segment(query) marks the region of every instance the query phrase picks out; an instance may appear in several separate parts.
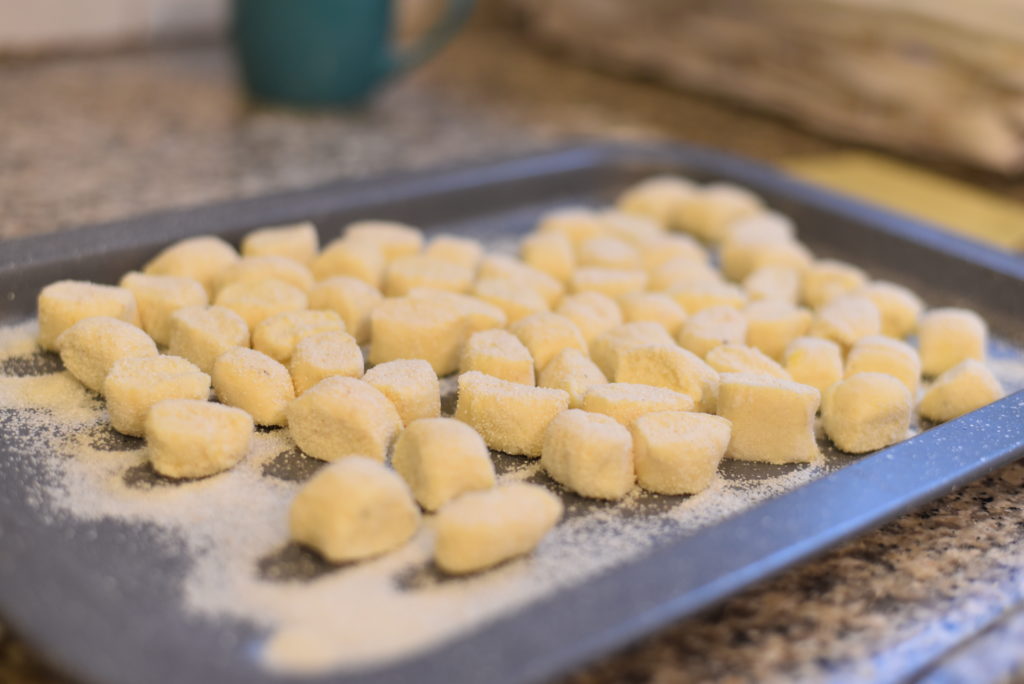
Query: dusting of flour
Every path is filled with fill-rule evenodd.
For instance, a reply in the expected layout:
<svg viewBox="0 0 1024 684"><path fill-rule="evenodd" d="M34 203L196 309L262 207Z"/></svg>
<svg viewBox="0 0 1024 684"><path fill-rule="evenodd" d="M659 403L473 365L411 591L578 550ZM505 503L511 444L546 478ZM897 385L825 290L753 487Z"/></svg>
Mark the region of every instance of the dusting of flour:
<svg viewBox="0 0 1024 684"><path fill-rule="evenodd" d="M139 534L153 535L151 525L158 529L157 539L191 558L180 599L187 612L198 616L239 618L260 627L267 636L257 651L267 667L290 672L363 669L400 660L466 634L478 626L644 553L664 539L677 538L819 477L828 470L825 462L782 470L777 477L745 480L719 477L707 491L693 497L657 497L637 491L618 504L592 504L567 495L567 516L532 555L474 577L443 580L432 569L433 520L431 515L410 544L379 559L335 569L323 568L310 576L270 577L262 571L268 558L288 552L287 510L299 483L275 473L274 464L290 454L300 460L286 429L257 433L249 456L231 471L195 482L140 484L125 474L146 472L146 456L141 441L122 438L109 431L104 404L72 379L53 359L34 350L35 324L31 322L0 329L0 414L8 449L40 471L32 501L49 524L62 524L62 515L84 520L114 518L140 524ZM542 479L537 460L504 458L500 480ZM1021 378L1021 361L1001 358L996 370L1007 377ZM443 392L454 393L454 382L443 380Z"/></svg>

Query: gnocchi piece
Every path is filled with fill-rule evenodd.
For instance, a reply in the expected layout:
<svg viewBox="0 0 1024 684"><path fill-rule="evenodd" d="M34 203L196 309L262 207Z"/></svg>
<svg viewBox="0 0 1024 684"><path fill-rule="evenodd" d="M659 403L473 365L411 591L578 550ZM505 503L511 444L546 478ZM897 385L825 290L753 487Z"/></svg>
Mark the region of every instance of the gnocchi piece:
<svg viewBox="0 0 1024 684"><path fill-rule="evenodd" d="M141 325L135 296L124 288L81 281L63 280L48 285L41 290L37 302L39 331L38 342L44 350L57 351L56 341L59 335L83 319L102 316L114 318L136 326Z"/></svg>
<svg viewBox="0 0 1024 684"><path fill-rule="evenodd" d="M311 291L314 281L313 274L305 265L288 258L275 256L263 256L261 257L244 257L226 268L217 279L217 286L218 292L228 286L237 283L254 283L265 280L277 280L285 282L305 293Z"/></svg>
<svg viewBox="0 0 1024 684"><path fill-rule="evenodd" d="M539 373L537 386L567 391L570 398L569 404L571 408L581 408L586 391L595 385L606 384L608 381L596 364L587 357L585 353L573 348L567 348L560 352L549 361Z"/></svg>
<svg viewBox="0 0 1024 684"><path fill-rule="evenodd" d="M874 281L866 286L862 291L878 308L881 316L882 334L899 339L905 338L915 330L924 306L920 298L910 289L897 284L885 281Z"/></svg>
<svg viewBox="0 0 1024 684"><path fill-rule="evenodd" d="M450 574L467 574L488 568L515 557L530 553L557 523L563 512L563 505L555 495L540 486L517 482L503 485L486 491L465 493L441 509L436 518L435 564L443 571Z"/></svg>
<svg viewBox="0 0 1024 684"><path fill-rule="evenodd" d="M633 421L641 416L660 411L690 411L694 409L694 400L687 395L664 388L643 384L621 383L610 383L591 387L584 396L583 410L610 416L623 425L628 427Z"/></svg>
<svg viewBox="0 0 1024 684"><path fill-rule="evenodd" d="M459 369L461 373L477 371L505 380L531 386L535 384L535 375L534 360L526 346L514 335L506 330L494 329L474 333L468 340L462 353Z"/></svg>
<svg viewBox="0 0 1024 684"><path fill-rule="evenodd" d="M648 321L657 323L663 327L669 335L674 336L678 332L686 318L686 312L674 299L665 293L655 292L638 292L625 295L619 298L619 303L625 322L632 322Z"/></svg>
<svg viewBox="0 0 1024 684"><path fill-rule="evenodd" d="M475 273L474 267L464 266L422 254L399 257L390 262L385 272L385 295L393 297L402 296L419 287L462 293L467 292L472 286Z"/></svg>
<svg viewBox="0 0 1024 684"><path fill-rule="evenodd" d="M376 288L357 278L345 276L334 276L317 283L309 295L309 308L313 310L328 310L336 312L344 322L345 330L351 334L360 345L369 342L371 329L370 319L372 310L382 301L382 295Z"/></svg>
<svg viewBox="0 0 1024 684"><path fill-rule="evenodd" d="M700 411L714 412L717 400L718 374L710 365L689 351L674 345L655 344L629 347L621 351L614 376L615 383L641 384L665 388L688 395Z"/></svg>
<svg viewBox="0 0 1024 684"><path fill-rule="evenodd" d="M598 336L608 330L623 323L623 317L619 306L612 297L596 292L586 292L565 296L555 312L570 319L576 324L588 345Z"/></svg>
<svg viewBox="0 0 1024 684"><path fill-rule="evenodd" d="M204 287L197 281L184 277L147 275L137 272L130 272L121 279L120 286L132 292L136 300L142 327L156 343L166 346L169 342L172 314L182 308L192 306L205 306L208 302L208 296Z"/></svg>
<svg viewBox="0 0 1024 684"><path fill-rule="evenodd" d="M401 418L394 404L380 391L364 381L350 377L332 376L323 380L287 405L287 422L296 445L309 456L328 462L355 457L364 457L383 462L393 441L402 428Z"/></svg>
<svg viewBox="0 0 1024 684"><path fill-rule="evenodd" d="M742 308L746 303L746 296L738 286L731 284L706 282L671 289L670 293L676 302L685 310L688 315L692 315L709 308L722 307Z"/></svg>
<svg viewBox="0 0 1024 684"><path fill-rule="evenodd" d="M649 284L653 287L654 274L667 263L672 262L681 265L690 263L695 264L707 264L709 259L707 251L700 245L698 241L687 235L677 234L670 235L660 235L644 243L640 248L641 265L648 273L653 281Z"/></svg>
<svg viewBox="0 0 1024 684"><path fill-rule="evenodd" d="M404 359L387 362L373 367L363 375L363 380L384 394L397 409L404 426L416 420L423 418L437 418L440 414L440 391L438 378L428 362L417 359Z"/></svg>
<svg viewBox="0 0 1024 684"><path fill-rule="evenodd" d="M187 399L165 399L154 404L146 416L144 430L150 463L157 472L170 478L200 478L210 476L229 469L241 461L248 451L254 427L252 417L242 410L201 400Z"/></svg>
<svg viewBox="0 0 1024 684"><path fill-rule="evenodd" d="M94 392L102 393L105 377L115 363L122 358L139 357L154 357L158 355L157 347L151 338L139 328L122 320L106 316L96 316L82 319L64 331L56 340L56 345L60 351L60 356L66 370L85 386Z"/></svg>
<svg viewBox="0 0 1024 684"><path fill-rule="evenodd" d="M261 321L252 331L252 347L281 363L287 365L298 343L305 338L317 334L330 331L345 332L345 324L336 312L329 310L303 310L285 312L271 316Z"/></svg>
<svg viewBox="0 0 1024 684"><path fill-rule="evenodd" d="M923 374L930 376L937 376L967 359L974 359L983 362L986 358L988 331L987 325L981 317L971 310L951 307L930 310L921 317L918 329L918 340Z"/></svg>
<svg viewBox="0 0 1024 684"><path fill-rule="evenodd" d="M841 347L833 341L814 337L799 337L788 345L783 356L784 367L795 382L811 386L823 392L832 384L840 381L843 376L843 360Z"/></svg>
<svg viewBox="0 0 1024 684"><path fill-rule="evenodd" d="M621 240L638 249L657 239L668 236L665 228L656 221L652 219L620 211L614 208L600 210L599 215L605 227L604 235Z"/></svg>
<svg viewBox="0 0 1024 684"><path fill-rule="evenodd" d="M862 269L841 261L830 259L822 259L813 263L803 272L801 286L801 300L810 307L816 309L823 307L838 296L853 293L863 289L867 282L867 277Z"/></svg>
<svg viewBox="0 0 1024 684"><path fill-rule="evenodd" d="M751 272L743 279L742 284L745 293L750 300L755 301L765 300L783 302L794 306L799 299L800 281L800 273L796 269L782 266L762 266Z"/></svg>
<svg viewBox="0 0 1024 684"><path fill-rule="evenodd" d="M606 227L599 214L591 209L583 207L566 207L551 211L542 216L537 226L537 232L541 234L560 234L569 240L574 246L588 239L605 235Z"/></svg>
<svg viewBox="0 0 1024 684"><path fill-rule="evenodd" d="M293 383L288 371L282 364L262 352L237 346L221 355L215 361L212 374L214 391L221 403L239 408L250 414L258 425L271 426L281 426L286 424L286 408L295 395Z"/></svg>
<svg viewBox="0 0 1024 684"><path fill-rule="evenodd" d="M688 257L674 257L649 270L649 276L648 289L656 292L669 292L707 285L716 285L722 283L722 276L711 264Z"/></svg>
<svg viewBox="0 0 1024 684"><path fill-rule="evenodd" d="M713 349L723 344L742 344L746 338L747 322L743 314L737 309L730 307L713 307L701 311L689 317L681 329L677 337L679 345L703 359Z"/></svg>
<svg viewBox="0 0 1024 684"><path fill-rule="evenodd" d="M709 366L719 373L736 373L761 374L785 380L791 380L789 373L777 362L756 348L743 345L731 344L724 344L713 349L706 355L705 360Z"/></svg>
<svg viewBox="0 0 1024 684"><path fill-rule="evenodd" d="M309 264L316 256L319 249L319 237L316 227L312 222L306 221L289 224L269 226L251 231L241 241L241 252L244 257L254 257L273 256L291 259L302 264Z"/></svg>
<svg viewBox="0 0 1024 684"><path fill-rule="evenodd" d="M374 557L398 548L411 539L421 524L421 515L407 486L400 476L382 464L366 457L350 457L321 469L299 490L290 507L289 522L291 539L314 549L327 560L334 563L352 562Z"/></svg>
<svg viewBox="0 0 1024 684"><path fill-rule="evenodd" d="M214 304L230 309L239 315L246 323L250 330L254 329L259 323L273 315L290 311L298 311L306 309L308 302L307 295L301 290L284 281L273 279L248 282L237 282L226 286L217 293Z"/></svg>
<svg viewBox="0 0 1024 684"><path fill-rule="evenodd" d="M733 222L727 225L723 241L741 240L751 237L756 237L780 241L791 241L796 239L796 230L792 220L786 216L777 212L769 210L764 210Z"/></svg>
<svg viewBox="0 0 1024 684"><path fill-rule="evenodd" d="M417 420L407 425L396 441L392 458L392 465L408 484L418 503L427 511L436 511L451 500L466 492L489 489L495 486L496 477L490 454L481 436L468 425L455 419L434 417Z"/></svg>
<svg viewBox="0 0 1024 684"><path fill-rule="evenodd" d="M592 341L589 348L591 357L607 378L615 378L621 353L626 349L637 346L659 345L674 346L674 341L661 325L647 321L621 324L604 332Z"/></svg>
<svg viewBox="0 0 1024 684"><path fill-rule="evenodd" d="M878 310L871 300L862 295L846 294L834 298L818 310L810 330L810 335L833 340L845 348L848 348L864 337L880 335L881 327L881 318Z"/></svg>
<svg viewBox="0 0 1024 684"><path fill-rule="evenodd" d="M381 254L386 262L390 262L401 257L417 254L423 249L423 235L419 229L410 225L394 221L374 220L363 220L351 223L344 228L343 239L352 243L366 245L374 248Z"/></svg>
<svg viewBox="0 0 1024 684"><path fill-rule="evenodd" d="M643 489L662 494L674 495L699 493L710 485L724 456L731 437L731 423L720 416L680 411L663 411L644 415L634 420L630 427L633 444L637 482Z"/></svg>
<svg viewBox="0 0 1024 684"><path fill-rule="evenodd" d="M847 378L859 373L870 372L885 373L898 379L906 386L912 397L916 396L921 373L921 364L916 350L908 344L893 338L880 335L862 338L852 347L847 356L845 374Z"/></svg>
<svg viewBox="0 0 1024 684"><path fill-rule="evenodd" d="M611 236L603 236L589 239L579 244L576 253L578 267L585 268L591 267L613 269L637 269L640 265L640 253L628 242Z"/></svg>
<svg viewBox="0 0 1024 684"><path fill-rule="evenodd" d="M679 205L690 198L696 191L696 185L682 177L661 175L649 178L632 185L619 195L616 201L616 206L620 211L649 218L668 228L673 219Z"/></svg>
<svg viewBox="0 0 1024 684"><path fill-rule="evenodd" d="M375 246L365 242L355 242L342 239L329 243L310 265L311 271L317 281L322 281L336 277L351 277L362 281L376 290L382 287L386 263L383 253Z"/></svg>
<svg viewBox="0 0 1024 684"><path fill-rule="evenodd" d="M810 328L813 318L810 311L782 301L768 300L751 302L743 311L747 322L746 343L758 349L772 359L781 359L786 348L794 339L806 335Z"/></svg>
<svg viewBox="0 0 1024 684"><path fill-rule="evenodd" d="M438 376L444 376L457 370L464 345L470 336L479 330L502 327L506 320L503 312L497 308L461 295L439 296L444 293L418 292L406 297L385 300L372 311L371 318L371 335L370 362L375 365L393 360L413 358L427 360Z"/></svg>
<svg viewBox="0 0 1024 684"><path fill-rule="evenodd" d="M820 392L813 387L761 374L725 373L720 378L717 414L731 422L732 432L727 453L730 458L779 464L813 461L820 453L814 434L814 418L821 401Z"/></svg>
<svg viewBox="0 0 1024 684"><path fill-rule="evenodd" d="M311 335L299 341L289 363L289 372L291 376L296 396L300 395L327 377L340 376L359 378L363 376L365 364L360 348L353 337L347 333L335 330Z"/></svg>
<svg viewBox="0 0 1024 684"><path fill-rule="evenodd" d="M888 374L872 372L862 372L850 376L828 388L824 393L821 409L825 433L839 450L849 453L863 453L878 450L907 438L913 407L913 399L906 386L898 379Z"/></svg>
<svg viewBox="0 0 1024 684"><path fill-rule="evenodd" d="M168 349L170 355L182 357L193 363L206 373L211 373L216 359L219 355L234 347L248 347L250 343L250 332L245 320L232 310L222 306L211 305L186 307L177 310L170 316L170 331Z"/></svg>
<svg viewBox="0 0 1024 684"><path fill-rule="evenodd" d="M586 352L587 346L579 330L571 320L558 314L547 312L542 312L524 318L509 325L509 331L518 338L529 351L538 370L542 370L548 362L563 349L571 348Z"/></svg>
<svg viewBox="0 0 1024 684"><path fill-rule="evenodd" d="M1003 397L1004 390L989 368L976 359L966 359L938 376L924 394L919 406L921 416L931 421L940 422L951 420L978 409Z"/></svg>
<svg viewBox="0 0 1024 684"><path fill-rule="evenodd" d="M451 263L467 269L474 273L484 253L483 247L478 240L454 235L440 234L431 240L424 251L424 255L434 259Z"/></svg>
<svg viewBox="0 0 1024 684"><path fill-rule="evenodd" d="M514 455L523 455L535 458L541 456L544 432L551 420L557 415L568 408L569 394L561 390L532 387L495 378L476 371L460 374L458 381L458 395L455 418L468 424L480 433L490 448Z"/></svg>
<svg viewBox="0 0 1024 684"><path fill-rule="evenodd" d="M622 499L633 487L635 480L631 437L629 431L610 416L573 409L561 413L551 421L545 434L540 464L550 477L572 491L584 497L614 500Z"/></svg>
<svg viewBox="0 0 1024 684"><path fill-rule="evenodd" d="M634 269L625 270L623 269L598 267L577 268L571 277L569 286L572 293L597 292L613 298L629 293L642 291L646 288L648 277L644 270Z"/></svg>
<svg viewBox="0 0 1024 684"><path fill-rule="evenodd" d="M567 283L571 277L576 261L572 243L564 234L551 232L549 233L534 233L524 238L520 245L521 257L526 264L552 277L561 283Z"/></svg>
<svg viewBox="0 0 1024 684"><path fill-rule="evenodd" d="M207 401L210 391L210 377L185 359L172 356L144 356L122 358L113 364L103 383L103 390L112 427L123 434L140 437L144 434L147 415L152 407L159 402L168 399L187 399Z"/></svg>
<svg viewBox="0 0 1024 684"><path fill-rule="evenodd" d="M692 234L708 242L718 242L724 237L728 226L732 223L760 212L763 206L760 198L744 188L726 183L711 183L697 189L692 195L679 203L674 214L672 225Z"/></svg>
<svg viewBox="0 0 1024 684"><path fill-rule="evenodd" d="M240 257L234 247L218 237L206 235L185 239L171 245L160 252L144 266L143 272L149 275L158 275L184 277L200 282L212 298L216 290L217 282L222 273L238 261Z"/></svg>
<svg viewBox="0 0 1024 684"><path fill-rule="evenodd" d="M720 259L723 272L728 279L739 282L759 269L770 266L792 269L802 273L813 263L813 255L807 247L796 240L782 239L770 234L747 234L737 235L726 241L720 252Z"/></svg>
<svg viewBox="0 0 1024 684"><path fill-rule="evenodd" d="M521 289L529 289L540 295L546 304L546 309L557 305L565 291L563 284L551 276L512 257L501 255L491 254L484 257L481 261L477 277L482 280L494 278L515 283Z"/></svg>
<svg viewBox="0 0 1024 684"><path fill-rule="evenodd" d="M523 287L521 283L511 279L503 278L481 278L474 286L473 293L480 299L502 310L509 322L513 323L521 319L534 314L548 311L549 307L543 297L534 290Z"/></svg>

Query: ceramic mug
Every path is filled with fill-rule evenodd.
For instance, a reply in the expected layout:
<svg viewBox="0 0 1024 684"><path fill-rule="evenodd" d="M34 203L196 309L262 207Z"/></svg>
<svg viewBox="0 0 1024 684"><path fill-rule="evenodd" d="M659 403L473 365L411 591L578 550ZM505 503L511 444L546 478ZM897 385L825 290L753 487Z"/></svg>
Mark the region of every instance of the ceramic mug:
<svg viewBox="0 0 1024 684"><path fill-rule="evenodd" d="M474 0L446 0L445 10L432 28L412 47L396 51L391 40L392 0L234 0L234 37L244 80L250 92L256 97L286 103L310 105L352 104L360 101L385 80L422 62L447 42L469 15Z"/></svg>

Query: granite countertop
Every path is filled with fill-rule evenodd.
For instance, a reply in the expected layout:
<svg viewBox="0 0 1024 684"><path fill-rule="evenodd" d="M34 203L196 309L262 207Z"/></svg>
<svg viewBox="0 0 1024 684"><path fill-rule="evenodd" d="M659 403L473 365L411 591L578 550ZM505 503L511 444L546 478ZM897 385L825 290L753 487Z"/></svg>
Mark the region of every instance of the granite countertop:
<svg viewBox="0 0 1024 684"><path fill-rule="evenodd" d="M156 52L0 63L0 238L40 233L157 209L294 188L327 180L515 154L582 140L659 138L694 141L769 161L799 154L833 151L840 147L772 120L706 100L590 73L537 53L516 36L486 25L465 32L439 59L389 89L364 110L350 113L305 113L248 104L236 89L231 62L222 46L194 46ZM754 588L698 618L685 621L567 677L572 683L821 680L1005 681L1024 677L1024 618L1018 611L1024 591L1024 464L1015 464L804 566ZM36 684L65 681L48 671L12 634L0 635L0 681ZM1012 195L1024 196L1024 182L980 178L988 186Z"/></svg>

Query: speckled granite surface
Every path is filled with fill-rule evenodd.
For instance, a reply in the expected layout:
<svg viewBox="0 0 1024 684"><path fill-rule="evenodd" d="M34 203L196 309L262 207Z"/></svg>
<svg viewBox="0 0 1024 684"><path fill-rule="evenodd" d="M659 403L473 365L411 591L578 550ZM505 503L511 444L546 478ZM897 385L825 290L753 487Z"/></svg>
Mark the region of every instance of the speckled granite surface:
<svg viewBox="0 0 1024 684"><path fill-rule="evenodd" d="M361 112L307 114L248 105L234 89L230 64L221 48L208 48L0 65L0 237L33 234L155 209L286 189L332 179L526 152L580 139L656 137L696 141L770 161L788 155L832 150L834 145L767 119L702 100L591 74L533 53L514 37L480 26L462 36L442 57L385 93ZM700 618L685 621L567 677L572 684L602 684L616 682L917 680L939 682L1018 681L1024 671L1024 617L1014 612L1024 593L1024 464L1007 468L820 559L743 594ZM0 635L0 683L39 684L65 681L52 674L12 636ZM990 187L1024 197L1024 183L983 179Z"/></svg>

